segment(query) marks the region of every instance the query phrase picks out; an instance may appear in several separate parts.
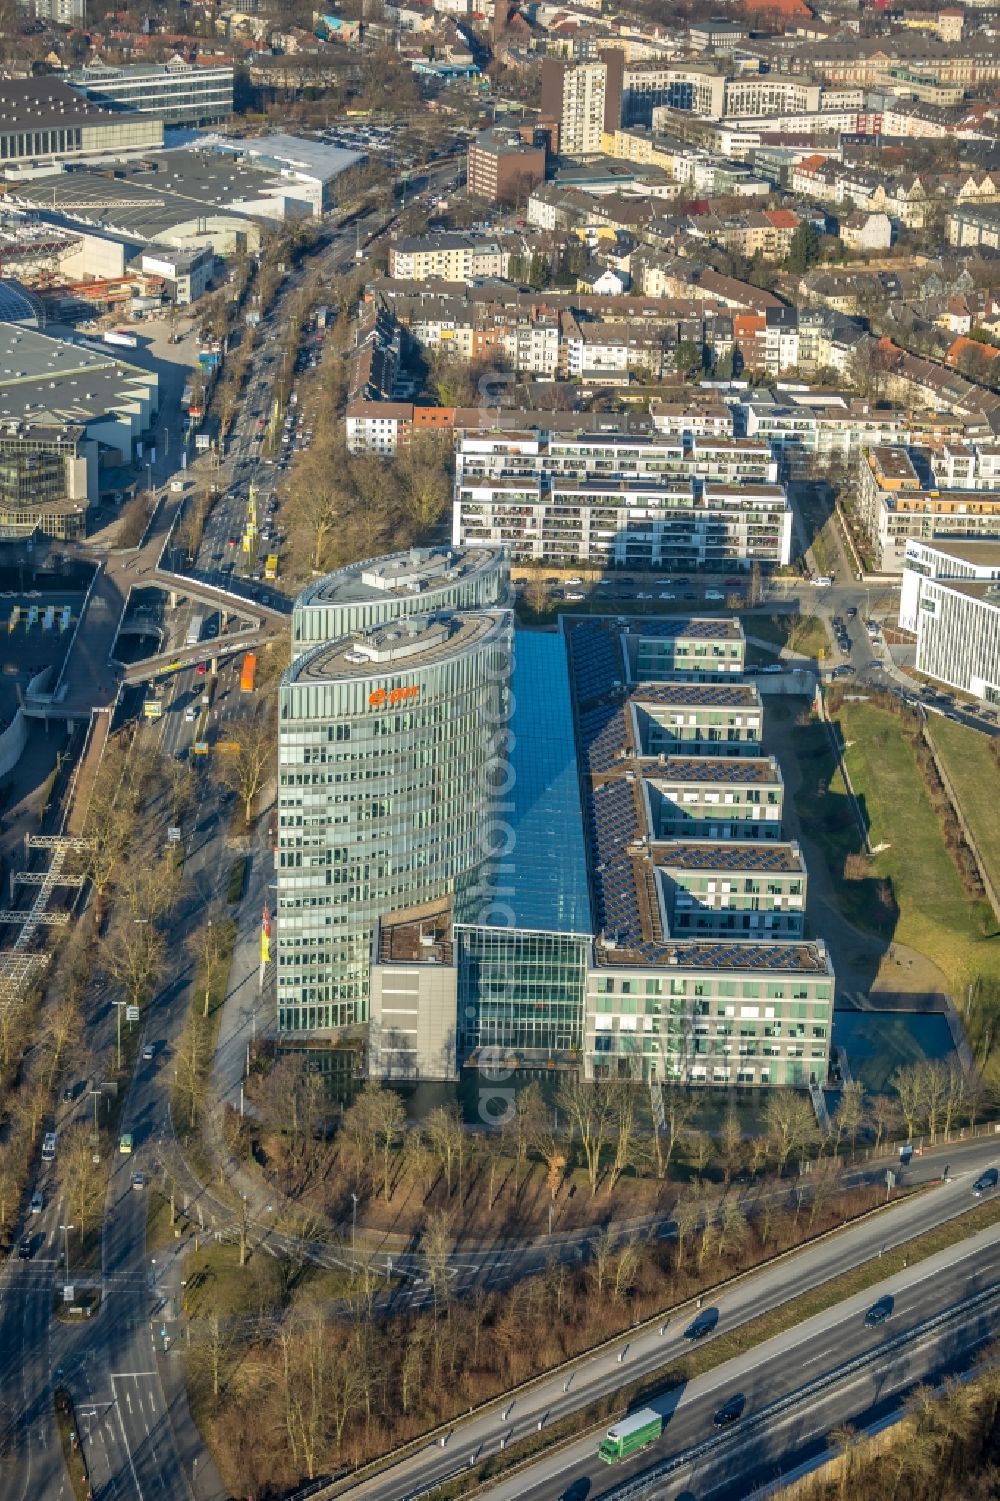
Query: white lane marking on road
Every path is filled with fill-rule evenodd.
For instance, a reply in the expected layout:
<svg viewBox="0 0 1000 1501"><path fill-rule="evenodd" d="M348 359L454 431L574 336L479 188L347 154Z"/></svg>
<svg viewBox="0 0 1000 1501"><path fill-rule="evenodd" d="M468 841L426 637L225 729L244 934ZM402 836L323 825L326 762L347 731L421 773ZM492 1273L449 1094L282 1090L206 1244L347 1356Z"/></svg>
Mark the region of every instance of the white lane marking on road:
<svg viewBox="0 0 1000 1501"><path fill-rule="evenodd" d="M122 1437L136 1489L140 1500L143 1501L143 1494L136 1471L130 1447L129 1446L122 1415L120 1405L116 1406Z"/></svg>

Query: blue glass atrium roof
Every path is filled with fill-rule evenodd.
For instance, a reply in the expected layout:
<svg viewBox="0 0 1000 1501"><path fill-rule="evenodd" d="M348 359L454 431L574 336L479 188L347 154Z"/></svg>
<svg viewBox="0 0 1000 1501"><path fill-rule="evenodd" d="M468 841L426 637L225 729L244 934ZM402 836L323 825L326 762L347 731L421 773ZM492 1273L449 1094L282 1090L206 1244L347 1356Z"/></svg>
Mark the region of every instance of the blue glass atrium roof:
<svg viewBox="0 0 1000 1501"><path fill-rule="evenodd" d="M513 910L518 928L592 934L584 839L565 643L561 634L517 630L514 637L512 744L510 756L514 784L507 800L515 805L508 817L516 835L509 865L514 869L500 879L505 901Z"/></svg>

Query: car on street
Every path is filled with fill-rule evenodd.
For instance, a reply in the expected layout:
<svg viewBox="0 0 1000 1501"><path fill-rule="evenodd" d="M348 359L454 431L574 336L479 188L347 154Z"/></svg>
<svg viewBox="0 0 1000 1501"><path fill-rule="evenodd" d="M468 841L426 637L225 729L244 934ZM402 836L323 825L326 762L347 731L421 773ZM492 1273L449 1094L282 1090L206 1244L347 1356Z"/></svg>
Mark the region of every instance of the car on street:
<svg viewBox="0 0 1000 1501"><path fill-rule="evenodd" d="M870 1328L879 1327L891 1317L893 1310L893 1301L891 1297L885 1297L880 1299L867 1310L864 1319L865 1326Z"/></svg>
<svg viewBox="0 0 1000 1501"><path fill-rule="evenodd" d="M724 582L727 587L739 587L744 581L741 577L731 576L725 578Z"/></svg>
<svg viewBox="0 0 1000 1501"><path fill-rule="evenodd" d="M132 1174L131 1179L131 1186L133 1190L142 1190L145 1186L145 1177L143 1172L137 1171Z"/></svg>
<svg viewBox="0 0 1000 1501"><path fill-rule="evenodd" d="M20 1242L18 1248L18 1258L24 1260L28 1260L32 1258L33 1254L33 1241L29 1238L23 1238Z"/></svg>
<svg viewBox="0 0 1000 1501"><path fill-rule="evenodd" d="M694 591L685 591L682 597L686 600L692 601L697 600L698 596Z"/></svg>
<svg viewBox="0 0 1000 1501"><path fill-rule="evenodd" d="M725 596L723 592L715 589L706 589L705 596L706 601L713 601L720 602L724 601Z"/></svg>
<svg viewBox="0 0 1000 1501"><path fill-rule="evenodd" d="M846 611L846 616L849 621L857 617L857 608L851 605Z"/></svg>
<svg viewBox="0 0 1000 1501"><path fill-rule="evenodd" d="M697 1341L714 1331L719 1321L719 1314L717 1309L709 1308L698 1313L696 1317L683 1332L683 1338L692 1341Z"/></svg>
<svg viewBox="0 0 1000 1501"><path fill-rule="evenodd" d="M716 1427L726 1426L738 1420L742 1417L746 1404L746 1399L741 1393L737 1393L726 1401L714 1414L713 1422Z"/></svg>
<svg viewBox="0 0 1000 1501"><path fill-rule="evenodd" d="M676 599L676 595L669 591L659 591L658 598L662 601L671 601Z"/></svg>
<svg viewBox="0 0 1000 1501"><path fill-rule="evenodd" d="M152 1060L154 1056L154 1044L145 1044L142 1050L142 1059L147 1062Z"/></svg>
<svg viewBox="0 0 1000 1501"><path fill-rule="evenodd" d="M44 1205L44 1196L40 1190L36 1190L32 1195L29 1207L29 1211L32 1215L42 1212Z"/></svg>
<svg viewBox="0 0 1000 1501"><path fill-rule="evenodd" d="M196 674L199 676L205 676L207 673L207 665L204 663L199 663L196 667Z"/></svg>
<svg viewBox="0 0 1000 1501"><path fill-rule="evenodd" d="M998 1169L990 1168L975 1181L972 1187L973 1196L979 1197L996 1186L998 1181Z"/></svg>

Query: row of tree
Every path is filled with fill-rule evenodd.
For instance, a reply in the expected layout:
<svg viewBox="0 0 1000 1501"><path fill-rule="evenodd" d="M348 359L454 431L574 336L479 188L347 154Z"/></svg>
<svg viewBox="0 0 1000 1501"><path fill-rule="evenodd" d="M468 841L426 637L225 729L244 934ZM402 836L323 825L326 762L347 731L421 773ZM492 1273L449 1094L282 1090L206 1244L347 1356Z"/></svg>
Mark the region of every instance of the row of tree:
<svg viewBox="0 0 1000 1501"><path fill-rule="evenodd" d="M275 1490L373 1457L649 1317L873 1205L877 1190L844 1190L841 1166L828 1162L801 1185L763 1183L749 1190L723 1192L693 1185L671 1205L676 1234L668 1241L623 1235L613 1222L595 1234L582 1263L565 1264L554 1254L542 1272L498 1293L480 1289L464 1300L454 1297L448 1259L453 1237L452 1217L447 1209L430 1215L421 1239L431 1306L383 1318L384 1268L363 1257L339 1307L317 1302L308 1282L303 1293L286 1299L266 1258L253 1251L245 1273L248 1315L229 1321L208 1313L193 1329L191 1376L226 1483L239 1494ZM688 1378L681 1359L662 1375L665 1388Z"/></svg>
<svg viewBox="0 0 1000 1501"><path fill-rule="evenodd" d="M757 1180L769 1169L781 1176L802 1161L853 1159L861 1148L878 1153L894 1138L948 1140L958 1128L974 1127L992 1098L956 1061L926 1061L896 1071L893 1094L871 1095L858 1080L844 1084L827 1128L820 1131L809 1098L795 1091L771 1091L764 1098L761 1129L752 1133L731 1108L712 1132L696 1124L705 1097L679 1085L662 1086L662 1126L651 1127L648 1090L626 1080L588 1082L567 1077L550 1105L535 1084L518 1092L507 1120L496 1130L469 1131L455 1106L438 1106L418 1123L409 1122L399 1093L374 1082L364 1086L341 1116L333 1106L320 1075L299 1055L275 1059L264 1053L258 1056L247 1090L256 1110L256 1125L238 1143L252 1170L262 1173L269 1189L313 1210L329 1235L335 1235L356 1196L367 1203L370 1222L418 1230L429 1210L446 1208L460 1216L463 1233L482 1233L502 1221L526 1229L545 1224L551 1211L565 1228L599 1220L610 1202L621 1217L660 1213L663 1192L670 1182Z"/></svg>

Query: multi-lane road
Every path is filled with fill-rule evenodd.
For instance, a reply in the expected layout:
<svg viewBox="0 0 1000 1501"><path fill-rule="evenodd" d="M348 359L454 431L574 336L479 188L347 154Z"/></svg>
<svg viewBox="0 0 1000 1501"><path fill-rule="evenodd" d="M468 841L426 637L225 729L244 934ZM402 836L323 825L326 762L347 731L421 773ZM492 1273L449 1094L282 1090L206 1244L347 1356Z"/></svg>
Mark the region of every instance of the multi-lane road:
<svg viewBox="0 0 1000 1501"><path fill-rule="evenodd" d="M345 1484L330 1494L356 1495L366 1501L397 1501L443 1481L459 1465L468 1467L471 1455L481 1459L581 1408L635 1380L649 1378L687 1347L682 1332L696 1315L692 1303L664 1322L658 1319L521 1391L499 1399L454 1427L443 1447L437 1439L383 1472ZM899 1247L926 1230L961 1215L975 1203L970 1186L983 1168L994 1163L997 1146L989 1140L955 1146L950 1152L951 1180L849 1227L732 1284L712 1307L718 1319L708 1340L731 1331L844 1272ZM945 1163L937 1157L932 1165L923 1159L923 1171L940 1175ZM571 1254L571 1248L564 1243L550 1249L550 1254ZM962 1251L953 1249L948 1255L957 1265ZM659 1233L671 1234L670 1223L663 1223ZM921 1273L917 1265L910 1278L915 1284ZM495 1281L505 1280L497 1267Z"/></svg>
<svg viewBox="0 0 1000 1501"><path fill-rule="evenodd" d="M180 1378L180 1355L173 1352L168 1308L158 1309L161 1291L155 1259L146 1251L146 1193L131 1187L131 1172L155 1167L159 1138L169 1132L169 1047L187 1015L190 976L181 970L154 1002L143 1036L155 1045L154 1060L139 1062L123 1105L120 1130L134 1135L134 1155L116 1155L111 1167L103 1227L101 1276L88 1279L100 1286L101 1304L93 1317L73 1323L53 1318L54 1302L66 1281L63 1260L68 1218L52 1167L41 1167L37 1181L46 1196L43 1211L25 1217L22 1233L30 1239L33 1258L21 1261L14 1253L0 1271L0 1495L7 1501L68 1501L70 1490L53 1415L53 1391L60 1383L71 1392L96 1496L104 1501L214 1501L226 1494L189 1416ZM260 464L255 411L268 409L277 362L255 361L220 481L221 491L192 572L204 578L219 573L214 554L230 535L242 537L248 483L254 481L265 506L276 467ZM216 800L206 787L193 816L186 861L187 893L176 916L176 950L219 890L225 863L225 841ZM190 667L171 674L159 735L168 754L186 750L196 726L178 710L200 693L204 680ZM333 237L312 265L330 277L354 263L354 225ZM306 268L291 273L261 335L280 328L287 297L301 285ZM55 1124L62 1129L76 1113L87 1115L91 1101L81 1096L60 1106ZM122 577L122 603L129 585L144 583L153 556ZM93 1000L107 1046L111 1012L95 989ZM169 624L182 632L199 607L188 602ZM258 586L241 579L239 589L252 597ZM239 712L238 694L231 689L233 714ZM367 220L361 229L366 235L379 226Z"/></svg>
<svg viewBox="0 0 1000 1501"><path fill-rule="evenodd" d="M1000 1315L1000 1229L992 1228L846 1300L684 1385L643 1400L666 1419L662 1438L631 1460L610 1467L596 1457L599 1434L588 1435L489 1488L494 1501L560 1501L568 1495L580 1501L625 1494L653 1498L682 1494L736 1501L823 1449L830 1430L848 1420L862 1425L893 1409L900 1396L922 1379L964 1366L974 1351L995 1336ZM688 1345L680 1322L663 1338L663 1358L682 1357ZM742 1403L741 1417L720 1433L714 1417L730 1401ZM879 1305L891 1311L885 1322L870 1328L865 1313ZM556 1402L547 1421L556 1421L561 1413Z"/></svg>

